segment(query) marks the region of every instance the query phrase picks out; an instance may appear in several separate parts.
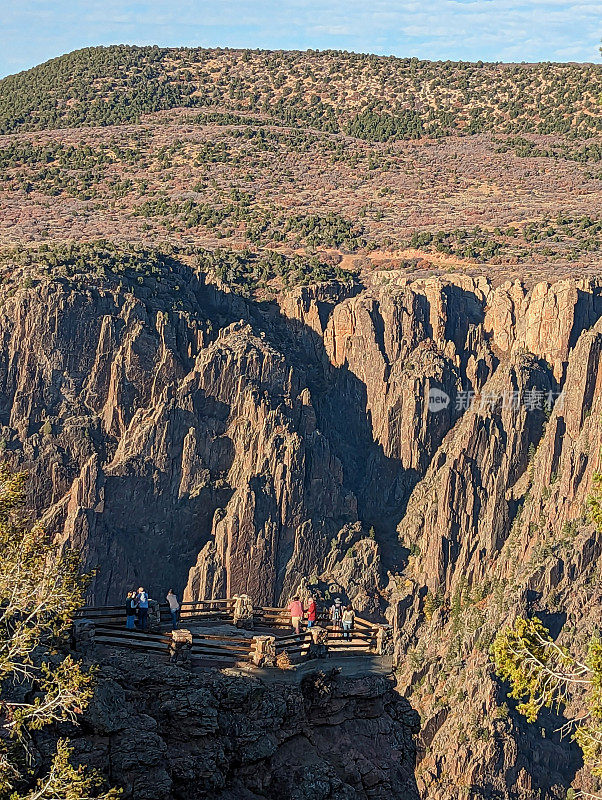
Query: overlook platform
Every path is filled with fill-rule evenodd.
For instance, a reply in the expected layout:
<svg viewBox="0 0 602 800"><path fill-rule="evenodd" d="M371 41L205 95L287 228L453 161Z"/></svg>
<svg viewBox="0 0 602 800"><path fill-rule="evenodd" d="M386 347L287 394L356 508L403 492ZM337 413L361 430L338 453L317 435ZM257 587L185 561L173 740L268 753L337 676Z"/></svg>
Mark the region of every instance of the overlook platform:
<svg viewBox="0 0 602 800"><path fill-rule="evenodd" d="M151 629L147 632L126 629L124 606L87 606L78 611L75 623L76 646L82 650L84 646L125 648L178 662L183 658L195 668L211 667L234 668L245 673L272 675L285 672L305 673L304 664L327 660L330 666L347 661L354 671L374 671L384 675L391 670L389 627L376 624L357 616L349 638L345 638L341 630L332 626L326 615L319 615L313 632L304 625L301 634L293 633L288 610L276 607L253 607L252 621L249 617L243 624L235 618L236 598L193 602L182 603L179 630L173 634L168 607L156 603L151 618Z"/></svg>

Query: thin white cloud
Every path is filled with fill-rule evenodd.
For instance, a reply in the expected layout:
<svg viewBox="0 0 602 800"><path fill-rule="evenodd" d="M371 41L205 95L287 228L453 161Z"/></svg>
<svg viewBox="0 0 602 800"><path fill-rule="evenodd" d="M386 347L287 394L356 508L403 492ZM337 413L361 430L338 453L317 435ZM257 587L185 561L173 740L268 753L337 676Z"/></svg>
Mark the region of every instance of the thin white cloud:
<svg viewBox="0 0 602 800"><path fill-rule="evenodd" d="M119 42L154 42L164 45L212 45L280 48L339 48L441 59L526 60L598 60L597 48L602 30L600 19L601 0L411 0L287 0L22 0L8 3L0 30L0 75L81 46Z"/></svg>

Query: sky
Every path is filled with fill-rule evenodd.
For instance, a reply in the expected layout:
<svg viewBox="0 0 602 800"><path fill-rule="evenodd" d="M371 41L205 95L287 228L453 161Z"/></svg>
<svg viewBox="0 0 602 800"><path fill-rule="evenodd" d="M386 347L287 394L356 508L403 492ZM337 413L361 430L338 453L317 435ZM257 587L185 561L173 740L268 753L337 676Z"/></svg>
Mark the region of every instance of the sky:
<svg viewBox="0 0 602 800"><path fill-rule="evenodd" d="M57 0L0 0L0 77L23 70L71 50L88 46L122 43L170 46L212 46L278 49L337 49L440 60L529 61L585 61L600 63L599 45L602 32L602 0L421 0L259 0Z"/></svg>

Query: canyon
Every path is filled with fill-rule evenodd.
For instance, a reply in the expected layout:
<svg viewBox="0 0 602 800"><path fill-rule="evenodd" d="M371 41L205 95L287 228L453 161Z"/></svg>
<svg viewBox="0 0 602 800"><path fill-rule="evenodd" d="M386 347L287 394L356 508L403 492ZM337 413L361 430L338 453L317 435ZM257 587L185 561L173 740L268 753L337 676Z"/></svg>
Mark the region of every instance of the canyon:
<svg viewBox="0 0 602 800"><path fill-rule="evenodd" d="M585 765L564 724L580 707L544 712L533 725L526 722L495 672L490 649L498 632L518 617L537 615L559 645L581 657L602 626L602 532L590 513L602 464L601 71L595 64L502 64L437 62L349 53L115 46L76 51L0 81L0 461L28 473L26 510L64 554L75 551L93 575L86 598L92 605L121 604L127 591L142 585L159 601L171 586L187 601L246 593L260 606L284 606L295 593L313 594L323 609L338 595L365 618L391 627L394 651L392 676L336 674L322 665L304 679L265 680L225 669L188 672L176 666L99 652L97 691L77 726L63 725L79 761L96 767L131 800L353 800L567 800L574 791L602 794L602 782ZM35 737L42 762L60 734L53 728ZM143 742L142 756L128 750L128 734Z"/></svg>
<svg viewBox="0 0 602 800"><path fill-rule="evenodd" d="M446 800L462 787L468 797L561 798L580 767L578 755L549 728L547 734L507 712L486 651L497 628L528 608L541 608L561 628L583 637L593 629L600 590L596 567L602 540L583 512L594 474L600 468L602 396L602 294L593 279L492 286L488 280L453 275L412 281L399 274L373 275L370 284L333 282L293 289L272 303L244 298L182 262L169 273L178 284L179 309L172 308L170 291L100 281L85 287L40 278L5 297L0 314L1 437L5 459L30 471L30 506L62 544L82 552L87 568L98 568L89 597L96 604L119 602L128 587L143 584L159 599L172 584L190 600L248 592L258 604L285 604L297 589L310 584L319 597L334 588L372 619L387 619L394 626L398 689L422 715L416 778L424 797ZM428 400L435 390L449 399L445 407L432 407Z"/></svg>

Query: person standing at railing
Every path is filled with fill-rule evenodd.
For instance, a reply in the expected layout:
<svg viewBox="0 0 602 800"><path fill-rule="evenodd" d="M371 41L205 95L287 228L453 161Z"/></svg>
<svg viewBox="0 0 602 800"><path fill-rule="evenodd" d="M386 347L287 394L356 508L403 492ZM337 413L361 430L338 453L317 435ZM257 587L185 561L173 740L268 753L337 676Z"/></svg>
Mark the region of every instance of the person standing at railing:
<svg viewBox="0 0 602 800"><path fill-rule="evenodd" d="M330 617L334 630L341 630L341 624L343 608L341 599L337 597L334 603L330 609Z"/></svg>
<svg viewBox="0 0 602 800"><path fill-rule="evenodd" d="M180 609L180 605L176 595L173 588L170 588L167 594L166 598L169 605L170 612L172 623L172 630L177 630L179 621Z"/></svg>
<svg viewBox="0 0 602 800"><path fill-rule="evenodd" d="M307 609L307 628L310 629L315 625L316 621L316 605L314 597L309 597L309 603Z"/></svg>
<svg viewBox="0 0 602 800"><path fill-rule="evenodd" d="M136 598L138 613L138 623L141 631L145 631L148 624L149 602L147 593L143 587L139 587Z"/></svg>
<svg viewBox="0 0 602 800"><path fill-rule="evenodd" d="M301 622L303 615L303 607L298 595L295 595L288 608L291 618L291 624L296 634L300 634Z"/></svg>
<svg viewBox="0 0 602 800"><path fill-rule="evenodd" d="M351 632L353 628L355 619L355 615L352 606L348 605L343 612L341 621L343 629L343 638L349 641L351 637Z"/></svg>
<svg viewBox="0 0 602 800"><path fill-rule="evenodd" d="M136 613L136 594L133 590L127 593L126 602L126 629L131 630L135 629Z"/></svg>

